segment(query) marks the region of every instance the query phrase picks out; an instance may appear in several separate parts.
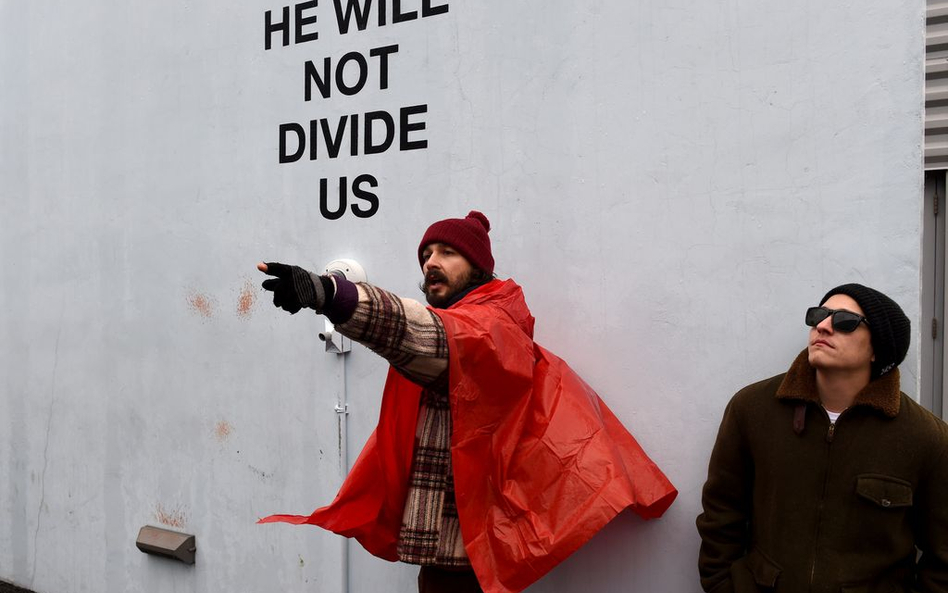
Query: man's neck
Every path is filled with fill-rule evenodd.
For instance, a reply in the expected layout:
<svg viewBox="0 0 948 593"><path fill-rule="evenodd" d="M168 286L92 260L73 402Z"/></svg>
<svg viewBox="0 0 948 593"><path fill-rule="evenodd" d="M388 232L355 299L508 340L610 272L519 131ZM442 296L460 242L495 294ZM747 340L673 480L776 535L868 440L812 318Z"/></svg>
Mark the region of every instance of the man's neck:
<svg viewBox="0 0 948 593"><path fill-rule="evenodd" d="M450 298L444 305L434 307L439 308L447 309L461 300L468 294L475 289L485 284L490 281L490 279L484 280L486 281L471 284L466 287Z"/></svg>
<svg viewBox="0 0 948 593"><path fill-rule="evenodd" d="M818 393L821 402L826 409L833 412L841 412L851 406L859 392L866 387L870 381L870 373L869 369L856 371L837 371L816 369L816 378Z"/></svg>

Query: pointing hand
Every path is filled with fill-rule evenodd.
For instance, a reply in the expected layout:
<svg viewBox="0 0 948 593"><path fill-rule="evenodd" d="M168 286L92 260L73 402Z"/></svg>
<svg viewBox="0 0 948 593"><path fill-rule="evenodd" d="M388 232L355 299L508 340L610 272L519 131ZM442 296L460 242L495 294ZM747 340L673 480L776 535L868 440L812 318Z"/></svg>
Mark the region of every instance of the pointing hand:
<svg viewBox="0 0 948 593"><path fill-rule="evenodd" d="M293 314L305 307L321 312L326 304L326 292L320 277L302 268L275 262L257 264L257 268L262 272L274 277L263 281L262 286L265 290L273 291L273 304Z"/></svg>

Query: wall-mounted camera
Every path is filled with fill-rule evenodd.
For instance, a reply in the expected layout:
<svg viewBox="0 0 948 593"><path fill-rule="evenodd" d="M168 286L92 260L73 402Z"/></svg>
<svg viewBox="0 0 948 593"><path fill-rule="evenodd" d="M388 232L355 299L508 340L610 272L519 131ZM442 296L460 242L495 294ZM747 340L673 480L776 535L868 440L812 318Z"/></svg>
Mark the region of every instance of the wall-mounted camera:
<svg viewBox="0 0 948 593"><path fill-rule="evenodd" d="M325 272L327 274L343 278L351 282L367 282L367 277L364 269L357 261L350 259L338 259L330 262L326 265Z"/></svg>
<svg viewBox="0 0 948 593"><path fill-rule="evenodd" d="M352 282L367 282L367 277L364 269L357 261L350 259L338 259L330 262L325 266L325 273ZM334 330L334 326L329 320L325 320L325 330L319 333L319 339L325 343L327 352L338 354L342 354L351 350L351 340Z"/></svg>

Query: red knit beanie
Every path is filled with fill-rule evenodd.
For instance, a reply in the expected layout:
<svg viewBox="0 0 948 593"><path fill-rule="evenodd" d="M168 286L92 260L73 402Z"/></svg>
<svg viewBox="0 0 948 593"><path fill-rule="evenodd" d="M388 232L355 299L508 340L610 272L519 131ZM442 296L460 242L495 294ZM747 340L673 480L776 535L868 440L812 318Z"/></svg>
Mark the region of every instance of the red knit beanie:
<svg viewBox="0 0 948 593"><path fill-rule="evenodd" d="M443 243L451 246L464 256L474 267L483 270L489 274L493 273L494 265L488 233L490 229L490 224L486 216L480 212L472 210L464 219L446 219L433 223L426 231L420 243L418 250L419 263L423 266L423 252L425 247L433 243Z"/></svg>

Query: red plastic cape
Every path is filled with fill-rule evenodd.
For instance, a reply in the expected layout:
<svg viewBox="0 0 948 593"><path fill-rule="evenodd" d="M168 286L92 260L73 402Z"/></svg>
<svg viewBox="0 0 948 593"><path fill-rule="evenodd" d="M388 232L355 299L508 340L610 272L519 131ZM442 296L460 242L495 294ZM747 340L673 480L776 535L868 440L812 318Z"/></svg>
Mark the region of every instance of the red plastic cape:
<svg viewBox="0 0 948 593"><path fill-rule="evenodd" d="M447 333L450 356L449 389L453 424L452 461L460 523L467 552L484 593L516 593L529 586L584 544L623 509L630 508L645 519L661 516L678 492L599 397L566 363L532 341L533 321L518 284L496 280L476 289L448 310L432 310L442 319ZM311 523L358 541L374 555L394 562L409 478L421 388L390 369L383 395L379 422L333 502L308 516L273 515L259 522Z"/></svg>

